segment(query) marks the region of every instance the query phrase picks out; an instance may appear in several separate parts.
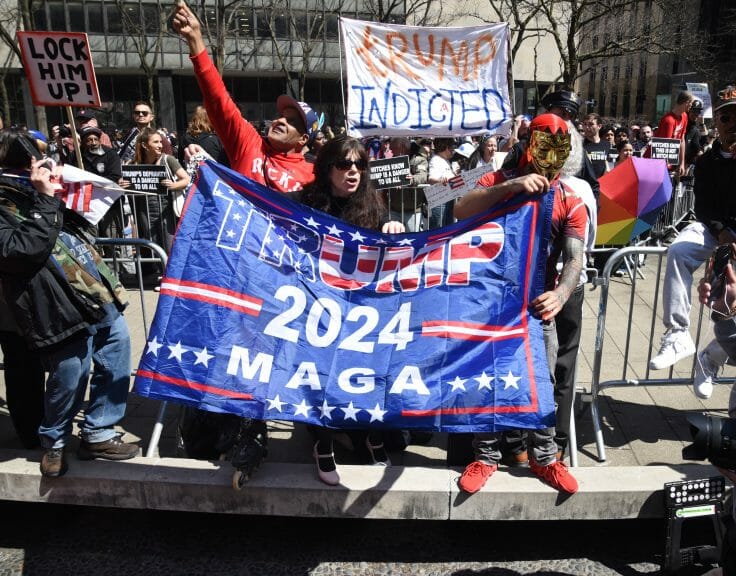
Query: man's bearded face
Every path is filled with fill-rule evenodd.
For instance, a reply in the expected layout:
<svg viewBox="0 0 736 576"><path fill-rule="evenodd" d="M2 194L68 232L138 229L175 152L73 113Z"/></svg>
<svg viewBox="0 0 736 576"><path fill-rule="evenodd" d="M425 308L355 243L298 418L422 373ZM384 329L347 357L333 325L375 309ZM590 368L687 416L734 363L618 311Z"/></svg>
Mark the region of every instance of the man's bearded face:
<svg viewBox="0 0 736 576"><path fill-rule="evenodd" d="M532 134L529 151L530 151L531 159L536 172L544 176L549 180L556 178L562 168L570 153L571 141L569 134L551 134L547 132L534 130Z"/></svg>

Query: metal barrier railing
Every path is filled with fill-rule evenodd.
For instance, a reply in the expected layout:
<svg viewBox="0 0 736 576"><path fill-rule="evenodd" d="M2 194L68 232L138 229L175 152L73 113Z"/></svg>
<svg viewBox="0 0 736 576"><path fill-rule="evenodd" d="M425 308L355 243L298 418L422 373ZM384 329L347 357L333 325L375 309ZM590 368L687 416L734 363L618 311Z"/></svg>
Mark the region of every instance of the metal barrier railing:
<svg viewBox="0 0 736 576"><path fill-rule="evenodd" d="M649 365L657 339L654 334L664 332L664 326L658 322L661 289L663 278L663 263L668 249L664 247L647 247L639 246L623 248L615 252L606 263L602 273L593 283L601 288L594 352L594 360L591 381L591 410L597 453L600 461L606 461L599 403L602 391L612 387L688 385L693 383L697 354L693 358L689 371L689 377L675 376L675 366L670 367L663 378L651 378ZM650 281L654 282L651 302L647 301L642 291L636 291L640 281L639 274L631 274L627 303L618 302L619 306L626 310L626 330L624 339L615 338L619 347L611 361L622 367L620 378L602 380L602 374L607 328L606 324L610 293L611 275L626 259L639 261L642 255L649 260L656 257L656 265L651 268L657 272ZM699 348L704 321L709 322L708 316L703 314L703 307L700 305L696 329L695 346ZM731 383L733 378L715 378L714 383ZM642 350L647 350L644 366L639 365ZM642 309L651 307L651 317L646 317ZM632 358L632 351L636 351L638 358ZM615 322L620 326L620 315ZM645 267L650 268L648 260Z"/></svg>

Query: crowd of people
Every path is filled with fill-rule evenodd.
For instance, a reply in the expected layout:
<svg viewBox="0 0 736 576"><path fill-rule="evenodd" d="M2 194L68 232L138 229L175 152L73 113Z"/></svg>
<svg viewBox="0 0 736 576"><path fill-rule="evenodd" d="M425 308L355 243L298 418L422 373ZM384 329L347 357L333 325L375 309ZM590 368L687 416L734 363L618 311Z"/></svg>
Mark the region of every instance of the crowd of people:
<svg viewBox="0 0 736 576"><path fill-rule="evenodd" d="M695 352L689 337L690 290L694 273L717 244L736 242L736 205L722 193L736 181L732 154L736 145L736 89L729 87L717 95L713 128L708 131L701 117L703 103L684 90L658 126L609 124L593 112L580 117L581 99L566 88L549 92L541 102L546 111L534 117L516 115L507 134L488 133L466 138L352 138L339 129L336 134L310 105L283 94L276 101L277 116L261 128L244 119L207 52L198 20L186 5L179 2L172 25L186 43L203 98L178 142L158 127L150 104L141 100L133 105L132 126L127 134L104 134L90 109L76 113L76 136L65 125L52 127L50 136L13 127L0 131L0 342L5 360L5 379L11 418L25 446L42 448L41 474L57 478L67 470L65 450L89 383L89 398L81 428L80 459L128 459L139 453L137 444L124 442L115 429L124 415L130 375L130 340L124 318L125 289L97 252L91 237L122 230L128 200L122 198L96 230L54 197L55 164L75 163L73 139L79 140L84 168L128 187L121 168L126 164L154 164L166 167L158 198L145 197L132 208L138 233L170 250L181 195L191 181L184 167L190 158L205 155L260 183L353 224L389 233L401 233L410 227L408 217L374 189L367 174L371 160L408 155L412 185L446 185L464 170L489 166L472 191L427 213L427 226L436 227L474 215L516 195L554 194L551 237L544 291L529 304L531 314L541 320L556 405L556 426L544 429L474 434L474 458L460 477L459 487L469 493L478 492L500 465L524 466L553 488L572 495L579 486L566 464L575 363L580 340L587 251L594 245L599 192L598 179L632 156L648 157L652 136L681 140L680 162L669 167L678 178L695 173L696 219L669 249L664 299L666 335L651 368L660 370ZM267 448L266 424L239 418L229 446L217 446L250 472L257 467ZM194 446L204 436L203 421L213 438L222 438L217 429L232 429L233 418L188 409L182 421L184 445ZM319 479L330 486L340 482L331 429L315 428L313 454ZM700 397L708 397L716 371L727 355L715 342L699 354L701 370L694 389ZM361 437L372 465L390 466L385 435L369 430Z"/></svg>

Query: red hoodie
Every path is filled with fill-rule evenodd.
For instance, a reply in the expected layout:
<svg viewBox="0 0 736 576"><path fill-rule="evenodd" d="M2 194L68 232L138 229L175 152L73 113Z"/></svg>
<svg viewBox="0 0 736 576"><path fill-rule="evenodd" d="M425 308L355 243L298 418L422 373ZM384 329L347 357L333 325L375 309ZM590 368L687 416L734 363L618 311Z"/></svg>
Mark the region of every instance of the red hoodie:
<svg viewBox="0 0 736 576"><path fill-rule="evenodd" d="M221 77L205 49L200 54L190 57L210 121L223 144L231 164L232 169L262 184L281 192L291 192L300 190L314 180L313 165L305 160L301 153L284 153L276 151L241 114L237 106L228 93Z"/></svg>

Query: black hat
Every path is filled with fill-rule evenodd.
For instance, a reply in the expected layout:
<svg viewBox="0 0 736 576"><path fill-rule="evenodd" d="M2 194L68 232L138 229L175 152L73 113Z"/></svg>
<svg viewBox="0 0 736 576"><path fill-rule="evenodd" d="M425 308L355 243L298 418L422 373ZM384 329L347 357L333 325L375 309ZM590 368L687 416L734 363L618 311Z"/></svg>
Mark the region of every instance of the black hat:
<svg viewBox="0 0 736 576"><path fill-rule="evenodd" d="M88 126L83 128L79 132L80 136L83 141L85 137L91 134L96 134L99 138L103 132L99 128L92 126Z"/></svg>
<svg viewBox="0 0 736 576"><path fill-rule="evenodd" d="M578 95L572 91L564 90L556 90L556 91L548 93L543 97L541 102L544 107L548 110L554 107L558 107L564 109L573 116L577 116L582 102Z"/></svg>
<svg viewBox="0 0 736 576"><path fill-rule="evenodd" d="M722 109L728 106L736 105L736 86L732 85L728 85L717 93L716 103L714 107L714 112L720 111Z"/></svg>
<svg viewBox="0 0 736 576"><path fill-rule="evenodd" d="M698 99L694 99L691 105L690 110L691 111L697 111L699 112L703 110L703 103L702 101Z"/></svg>
<svg viewBox="0 0 736 576"><path fill-rule="evenodd" d="M75 116L76 119L85 121L88 120L93 119L96 117L95 116L90 110L86 109L80 109Z"/></svg>

